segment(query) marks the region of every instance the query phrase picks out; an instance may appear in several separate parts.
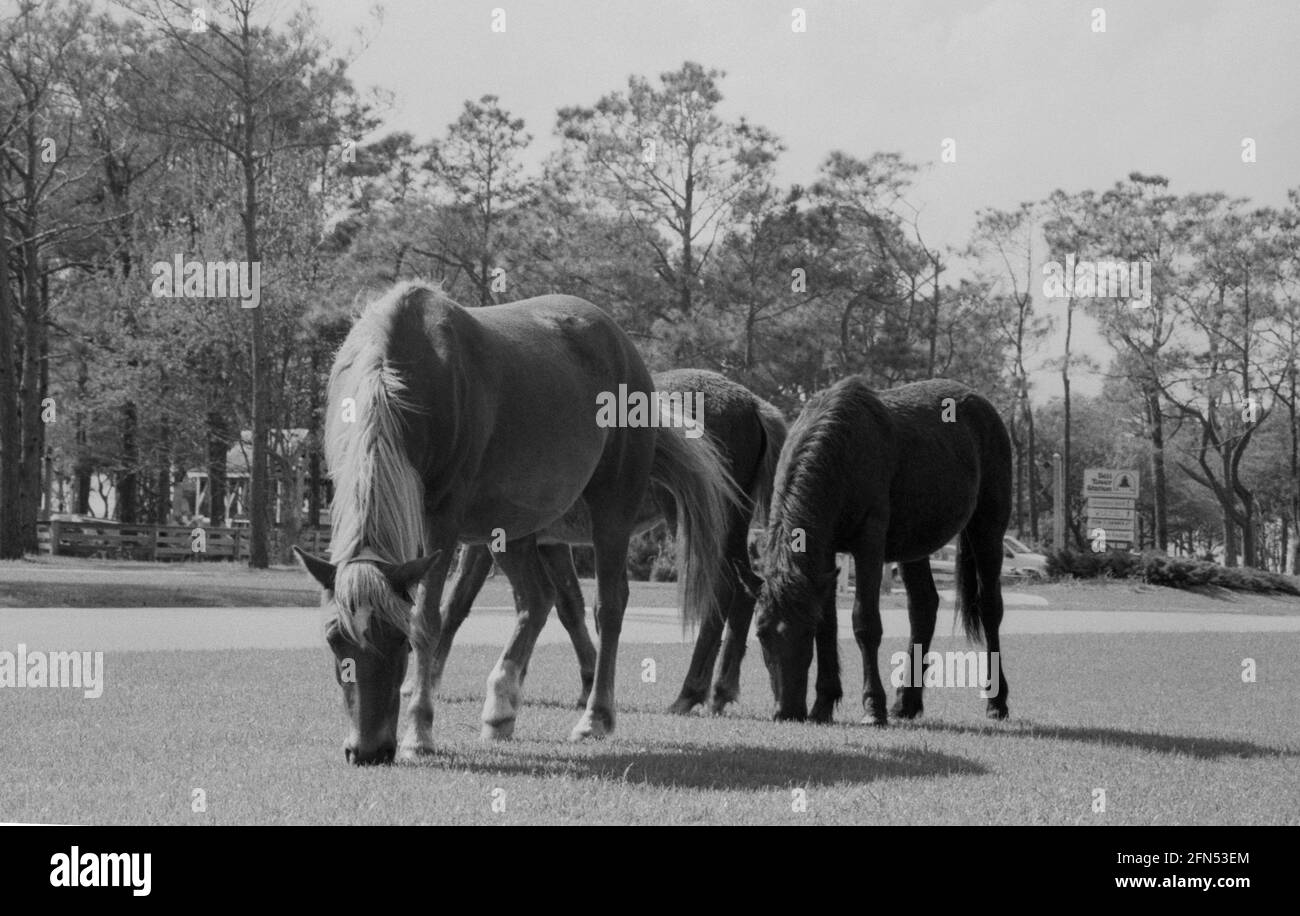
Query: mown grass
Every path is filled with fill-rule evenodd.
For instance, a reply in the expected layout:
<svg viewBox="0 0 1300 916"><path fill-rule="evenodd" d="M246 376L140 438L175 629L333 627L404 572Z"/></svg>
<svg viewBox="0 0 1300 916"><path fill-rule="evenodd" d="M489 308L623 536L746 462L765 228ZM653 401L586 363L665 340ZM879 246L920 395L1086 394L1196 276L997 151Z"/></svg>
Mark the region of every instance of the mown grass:
<svg viewBox="0 0 1300 916"><path fill-rule="evenodd" d="M319 603L319 588L300 567L275 567L265 570L250 570L247 565L227 562L154 563L131 561L110 561L61 557L34 557L19 561L0 561L0 607L316 607ZM678 590L673 583L634 583L636 606L676 607ZM498 574L487 581L477 603L488 606L510 606L513 601L506 576ZM587 595L594 595L594 581L585 581Z"/></svg>
<svg viewBox="0 0 1300 916"><path fill-rule="evenodd" d="M621 650L618 733L606 742L573 746L564 740L575 719L576 672L567 646L538 648L514 742L485 746L478 739L482 684L496 651L462 646L449 666L436 726L442 750L420 765L355 769L343 763L343 713L323 650L113 654L107 659L104 697L87 701L75 690L5 689L0 697L0 820L72 823L219 824L268 823L358 823L1073 824L1300 823L1300 634L1013 636L1003 645L1013 719L989 724L974 690L930 690L922 723L875 730L857 724L858 654L850 642L842 646L847 698L833 727L771 723L761 662L752 657L744 672L743 706L724 718L666 716L689 657L684 646L628 645ZM1247 656L1257 662L1258 682L1244 684L1239 673ZM195 788L206 792L206 812L191 811ZM1106 789L1106 811L1092 811L1096 788ZM645 658L655 659L656 681L643 681ZM795 810L795 788L806 792L807 809ZM904 643L887 639L882 660ZM945 637L936 650L962 646Z"/></svg>
<svg viewBox="0 0 1300 916"><path fill-rule="evenodd" d="M61 557L41 557L18 561L0 561L0 607L316 607L319 602L319 590L306 573L295 567L250 570L242 563L155 563L89 560ZM1054 582L1005 582L1004 591L1043 596L1053 609L1092 611L1196 611L1275 614L1300 613L1300 598L1240 593L1207 587L1192 591L1128 581L1069 580ZM675 583L632 582L630 605L644 607L676 607L678 599ZM489 579L476 603L486 606L511 606L513 601L508 582L502 574ZM900 584L892 595L881 598L883 608L906 608L906 600ZM582 581L589 603L595 595L594 580ZM851 610L852 595L840 595L840 610ZM940 588L951 588L951 582L940 584Z"/></svg>

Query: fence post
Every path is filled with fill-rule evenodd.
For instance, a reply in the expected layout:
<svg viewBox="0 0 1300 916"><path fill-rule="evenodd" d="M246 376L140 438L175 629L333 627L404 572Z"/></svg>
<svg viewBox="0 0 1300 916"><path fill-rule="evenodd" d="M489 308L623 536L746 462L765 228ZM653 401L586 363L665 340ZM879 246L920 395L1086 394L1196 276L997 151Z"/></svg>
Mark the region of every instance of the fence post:
<svg viewBox="0 0 1300 916"><path fill-rule="evenodd" d="M49 524L50 536L50 550L51 556L58 555L59 541L61 524L59 520L51 519Z"/></svg>
<svg viewBox="0 0 1300 916"><path fill-rule="evenodd" d="M233 538L233 559L237 562L240 558L241 542L240 529L237 527L232 528Z"/></svg>

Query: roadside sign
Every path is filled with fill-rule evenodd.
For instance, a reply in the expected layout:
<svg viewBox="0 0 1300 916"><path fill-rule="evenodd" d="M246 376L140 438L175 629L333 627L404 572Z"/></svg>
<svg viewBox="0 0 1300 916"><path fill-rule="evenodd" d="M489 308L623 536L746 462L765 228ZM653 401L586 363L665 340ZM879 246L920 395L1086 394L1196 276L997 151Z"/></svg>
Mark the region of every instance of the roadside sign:
<svg viewBox="0 0 1300 916"><path fill-rule="evenodd" d="M1126 536L1132 538L1135 533L1135 529L1131 523L1117 523L1111 520L1087 518L1087 530L1090 532L1099 528L1106 531L1108 539Z"/></svg>
<svg viewBox="0 0 1300 916"><path fill-rule="evenodd" d="M1129 527L1137 515L1134 508L1119 508L1097 507L1090 500L1085 511L1089 519L1105 520L1104 523L1113 524L1117 522L1124 522Z"/></svg>
<svg viewBox="0 0 1300 916"><path fill-rule="evenodd" d="M1135 499L1132 497L1119 497L1087 496L1087 503L1089 507L1094 508L1131 509L1135 506Z"/></svg>
<svg viewBox="0 0 1300 916"><path fill-rule="evenodd" d="M1140 473L1132 469L1119 469L1087 468L1084 473L1084 482L1083 495L1088 498L1095 496L1125 497L1136 499L1139 494Z"/></svg>

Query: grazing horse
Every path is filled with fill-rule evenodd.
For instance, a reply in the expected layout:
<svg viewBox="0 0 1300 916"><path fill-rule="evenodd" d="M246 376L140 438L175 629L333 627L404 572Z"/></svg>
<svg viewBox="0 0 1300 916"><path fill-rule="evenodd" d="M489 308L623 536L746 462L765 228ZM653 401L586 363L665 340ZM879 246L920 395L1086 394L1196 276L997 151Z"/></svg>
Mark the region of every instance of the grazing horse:
<svg viewBox="0 0 1300 916"><path fill-rule="evenodd" d="M747 539L751 519L764 517L787 426L778 410L739 384L708 370L684 369L656 373L652 378L657 390L701 398L706 420L705 433L716 445L726 468L745 498L729 508L723 545L723 559L714 600L724 615L692 615L703 619L686 679L671 712L685 715L709 698L709 681L722 643L722 658L712 690L711 711L718 714L739 697L739 675L760 581L751 568ZM586 627L584 600L568 543L539 544L539 552L556 593L557 613L572 642L578 660L582 691L577 705L586 706L595 667L595 651ZM442 632L433 663L435 685L440 679L456 633L467 617L492 565L491 552L484 546L465 547L442 616ZM660 486L652 485L650 497L643 506L638 528L673 518L673 503ZM724 616L727 634L723 642Z"/></svg>
<svg viewBox="0 0 1300 916"><path fill-rule="evenodd" d="M570 738L603 737L614 729L614 679L618 640L628 595L625 563L628 543L651 479L673 494L682 530L683 613L711 615L728 503L733 490L708 439L687 440L682 418L654 398L650 376L631 341L605 312L580 298L556 295L468 310L426 285L401 284L365 309L336 355L329 382L324 451L336 492L331 506L333 530L330 561L298 553L323 590L327 634L350 723L344 756L352 763L391 762L399 747L403 759L434 751L432 657L440 635L439 602L455 545L506 539L498 559L514 587L518 616L515 631L490 675L482 718L484 738L509 738L513 732L524 671L555 594L538 554L538 537L573 512L582 516L595 551L599 645L589 702ZM608 410L616 391L619 410Z"/></svg>
<svg viewBox="0 0 1300 916"><path fill-rule="evenodd" d="M939 378L876 393L859 377L850 377L813 396L791 428L779 462L766 535L766 578L758 600L756 629L773 688L777 719L805 719L807 679L815 638L819 649L834 641L834 619L827 620L826 608L834 609L835 553L852 554L858 576L852 627L864 660L863 722L881 726L887 723L886 698L877 659L882 633L878 594L884 563L898 560L907 594L912 644L928 654L939 602L927 557L955 536L960 534L956 574L958 608L966 634L973 641L985 640L989 653L1000 652L1002 539L1009 520L1011 501L1011 452L1008 434L993 405L963 384ZM900 686L892 714L910 719L922 713L922 683ZM839 690L838 675L823 681L820 663L814 718L827 722ZM1008 684L1000 664L998 686L988 691L987 714L993 719L1007 716Z"/></svg>

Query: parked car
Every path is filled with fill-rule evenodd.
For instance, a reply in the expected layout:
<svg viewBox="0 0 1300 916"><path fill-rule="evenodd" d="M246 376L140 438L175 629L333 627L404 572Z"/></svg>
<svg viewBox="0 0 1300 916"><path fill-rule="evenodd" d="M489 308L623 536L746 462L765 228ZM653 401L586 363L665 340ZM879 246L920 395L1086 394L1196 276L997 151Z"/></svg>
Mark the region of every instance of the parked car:
<svg viewBox="0 0 1300 916"><path fill-rule="evenodd" d="M1004 575L1023 578L1042 578L1046 576L1047 556L1034 551L1022 542L1007 534L1003 539L1004 547Z"/></svg>
<svg viewBox="0 0 1300 916"><path fill-rule="evenodd" d="M1046 574L1046 556L1036 552L1012 536L1008 535L1004 539L1004 552L1003 575L1012 578L1043 578ZM930 558L930 564L933 575L941 578L955 576L957 545L954 540L933 553ZM897 581L899 576L897 564L892 567L893 578Z"/></svg>

